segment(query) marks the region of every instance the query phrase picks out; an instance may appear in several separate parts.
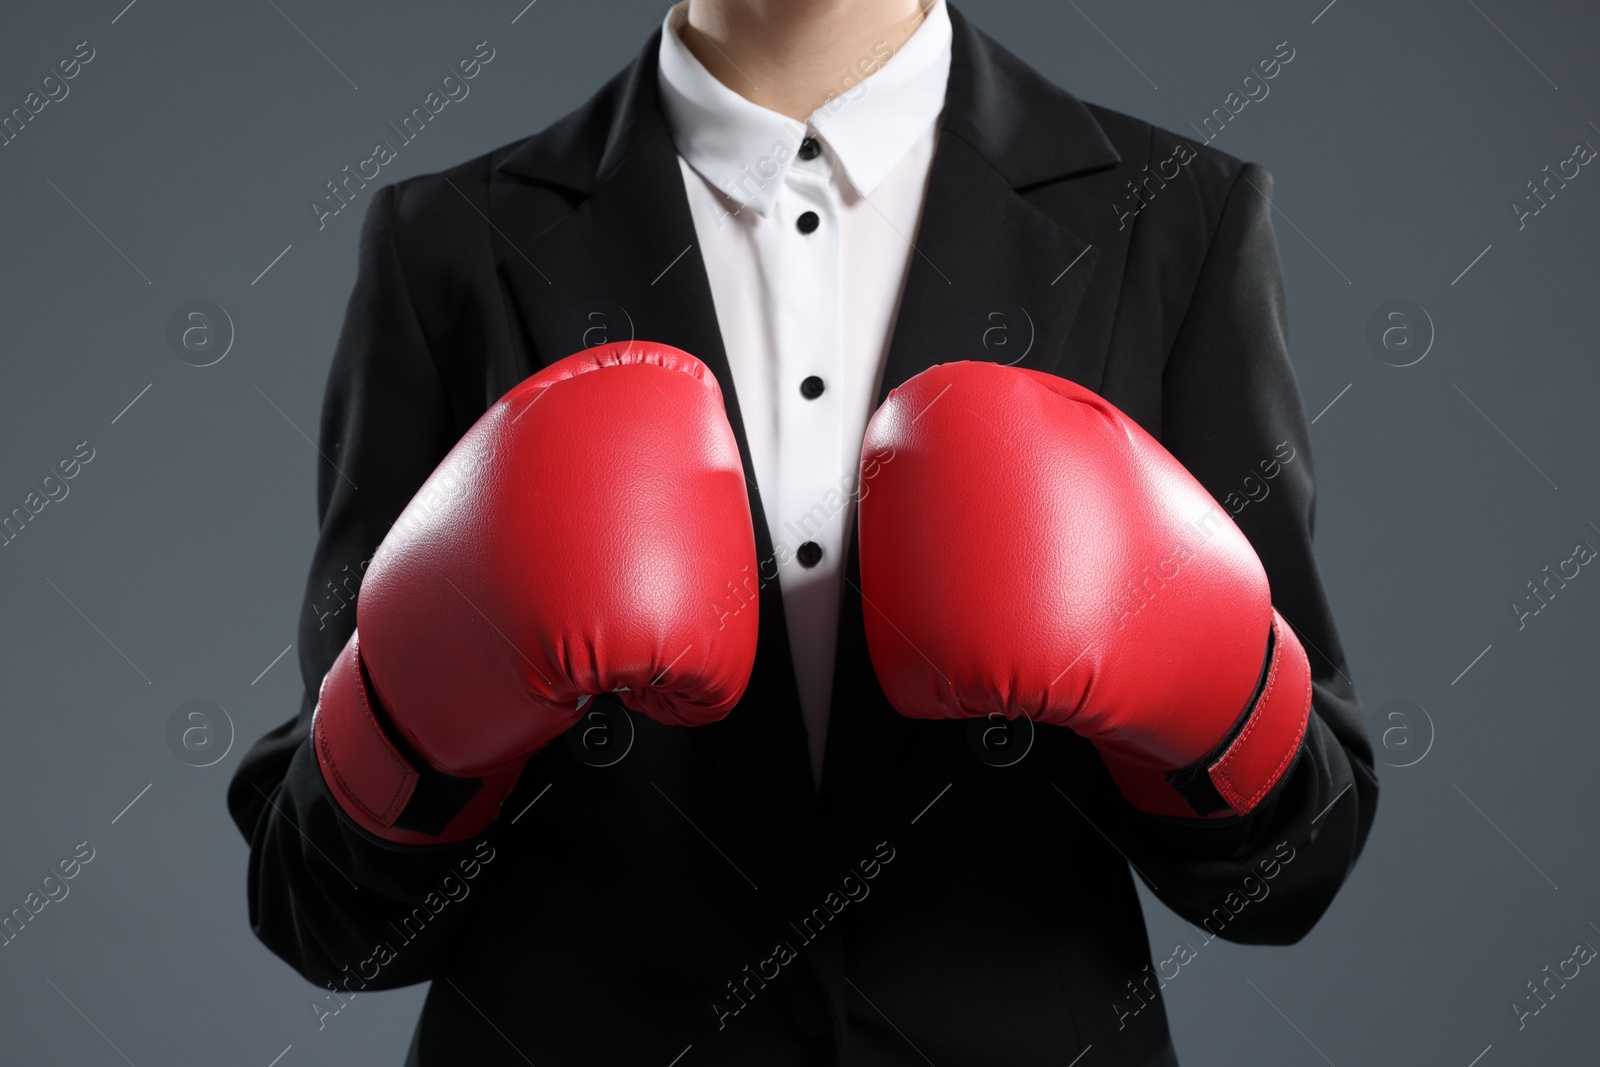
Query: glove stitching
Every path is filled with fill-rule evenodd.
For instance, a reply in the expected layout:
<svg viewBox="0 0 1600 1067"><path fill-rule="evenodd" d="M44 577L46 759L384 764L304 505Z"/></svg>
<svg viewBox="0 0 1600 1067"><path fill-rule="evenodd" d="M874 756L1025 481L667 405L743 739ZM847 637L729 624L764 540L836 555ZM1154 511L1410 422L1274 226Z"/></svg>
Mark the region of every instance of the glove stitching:
<svg viewBox="0 0 1600 1067"><path fill-rule="evenodd" d="M1229 774L1231 755L1243 745L1260 721L1261 716L1253 714L1235 742L1211 769L1210 774L1219 791L1238 814L1246 814L1276 785L1280 777L1297 752L1308 721L1303 719L1284 755L1262 786L1246 799ZM1273 629L1279 633L1278 653L1271 668L1261 697L1257 704L1257 711L1269 708L1283 659L1280 624L1275 616ZM1307 694L1306 698L1309 703L1310 688L1308 671Z"/></svg>

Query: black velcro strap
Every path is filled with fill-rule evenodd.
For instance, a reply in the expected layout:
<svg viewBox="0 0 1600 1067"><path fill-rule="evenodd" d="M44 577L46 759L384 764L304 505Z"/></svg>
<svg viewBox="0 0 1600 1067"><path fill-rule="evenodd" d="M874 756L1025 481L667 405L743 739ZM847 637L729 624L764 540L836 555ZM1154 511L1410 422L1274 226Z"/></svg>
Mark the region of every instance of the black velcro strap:
<svg viewBox="0 0 1600 1067"><path fill-rule="evenodd" d="M1230 805L1219 793L1208 771L1236 740L1253 713L1265 687L1275 655L1276 633L1269 627L1266 653L1258 680L1245 708L1228 733L1211 751L1190 765L1169 772L1165 778L1201 817L1230 809Z"/></svg>
<svg viewBox="0 0 1600 1067"><path fill-rule="evenodd" d="M431 835L441 834L460 811L483 787L481 779L456 777L440 771L419 755L405 738L379 700L364 661L360 665L373 715L388 740L419 776L409 801L394 822L395 828Z"/></svg>

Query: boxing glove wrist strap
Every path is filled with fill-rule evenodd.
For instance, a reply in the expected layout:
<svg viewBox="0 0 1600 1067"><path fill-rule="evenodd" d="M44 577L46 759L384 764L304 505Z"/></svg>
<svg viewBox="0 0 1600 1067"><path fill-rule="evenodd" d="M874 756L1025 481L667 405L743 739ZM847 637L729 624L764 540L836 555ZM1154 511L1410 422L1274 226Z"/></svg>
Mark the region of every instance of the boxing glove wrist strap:
<svg viewBox="0 0 1600 1067"><path fill-rule="evenodd" d="M375 698L360 657L358 635L354 634L323 681L313 722L313 745L325 781L340 806L359 826L380 837L405 844L434 843L466 837L483 829L465 811L485 787L482 779L454 777L437 769L414 753Z"/></svg>
<svg viewBox="0 0 1600 1067"><path fill-rule="evenodd" d="M1311 703L1311 678L1308 657L1293 631L1275 609L1262 673L1245 712L1211 751L1186 767L1165 770L1129 760L1102 748L1108 766L1130 802L1149 813L1180 817L1224 817L1251 813L1288 773L1299 753L1309 719Z"/></svg>

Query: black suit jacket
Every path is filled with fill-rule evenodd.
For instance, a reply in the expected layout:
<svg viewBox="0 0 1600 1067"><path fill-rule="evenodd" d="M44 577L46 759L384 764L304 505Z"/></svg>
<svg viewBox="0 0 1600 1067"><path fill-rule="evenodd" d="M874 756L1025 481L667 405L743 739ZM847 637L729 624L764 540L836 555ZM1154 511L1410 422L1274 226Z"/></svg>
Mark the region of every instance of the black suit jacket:
<svg viewBox="0 0 1600 1067"><path fill-rule="evenodd" d="M414 1064L706 1064L1066 1064L1092 1043L1095 1063L1174 1064L1158 987L1184 963L1150 951L1129 865L1204 938L1286 944L1310 930L1351 868L1370 826L1377 794L1369 744L1312 553L1313 482L1308 429L1286 349L1284 299L1263 170L1112 111L1085 104L1045 80L953 12L953 62L926 202L887 362L883 392L936 362L984 358L1062 375L1103 394L1156 436L1232 511L1264 562L1277 604L1313 659L1314 707L1301 756L1278 790L1250 817L1220 821L1149 818L1123 803L1091 746L1066 730L903 720L884 699L867 656L853 547L841 613L831 722L820 796L812 784L778 583L760 589L758 661L745 698L723 722L697 729L665 727L612 706L533 758L485 841L432 849L388 846L349 823L326 792L306 736L319 682L353 627L360 570L423 479L489 404L538 368L593 343L631 336L670 343L698 355L717 374L749 474L740 413L673 145L657 102L656 40L582 108L537 135L454 168L375 191L362 236L359 275L328 382L321 432L320 532L297 643L307 693L298 716L259 741L240 765L228 799L250 847L250 922L266 945L327 992L318 1011L334 1012L346 991L433 981L409 1059ZM758 554L773 551L751 478Z"/></svg>

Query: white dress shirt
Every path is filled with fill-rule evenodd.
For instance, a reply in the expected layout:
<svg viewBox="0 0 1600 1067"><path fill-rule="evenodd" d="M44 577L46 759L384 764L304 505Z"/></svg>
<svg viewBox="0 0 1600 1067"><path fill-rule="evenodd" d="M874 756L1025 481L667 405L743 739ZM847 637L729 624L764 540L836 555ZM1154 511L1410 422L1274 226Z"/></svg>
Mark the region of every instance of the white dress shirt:
<svg viewBox="0 0 1600 1067"><path fill-rule="evenodd" d="M879 386L925 194L950 67L951 26L943 0L934 0L922 23L896 53L882 42L840 74L839 91L803 124L745 99L712 76L677 36L686 21L682 3L667 13L659 55L661 101L676 146L772 542L775 560L762 562L762 580L779 580L815 783L820 784L832 685L840 594L856 496L860 447Z"/></svg>

